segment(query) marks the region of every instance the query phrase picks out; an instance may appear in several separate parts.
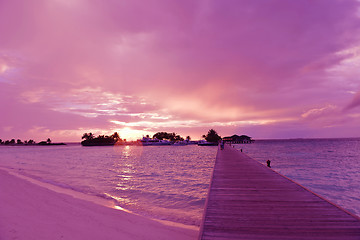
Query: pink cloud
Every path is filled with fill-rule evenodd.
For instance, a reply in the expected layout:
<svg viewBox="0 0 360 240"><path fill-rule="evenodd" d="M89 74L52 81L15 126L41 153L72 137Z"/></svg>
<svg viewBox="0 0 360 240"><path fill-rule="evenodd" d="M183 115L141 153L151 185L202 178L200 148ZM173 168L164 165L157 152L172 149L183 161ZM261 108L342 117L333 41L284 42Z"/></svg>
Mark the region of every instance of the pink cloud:
<svg viewBox="0 0 360 240"><path fill-rule="evenodd" d="M357 92L350 103L344 108L344 110L348 110L359 107L360 105L360 92Z"/></svg>
<svg viewBox="0 0 360 240"><path fill-rule="evenodd" d="M334 106L338 109L345 108L356 112L359 103L356 96L349 105L351 91L357 91L360 87L356 76L359 59L346 52L358 45L360 35L359 30L358 1L287 1L281 0L265 1L165 1L110 1L102 2L81 0L73 1L38 1L10 0L0 2L0 82L2 89L1 101L11 103L0 108L4 116L1 124L14 130L1 132L0 136L40 127L51 130L77 131L82 128L112 129L117 127L111 121L124 122L139 129L157 130L158 123L192 122L191 127L185 126L177 129L185 133L205 130L220 122L225 133L244 127L264 129L268 126L281 134L278 128L270 127L271 123L277 122L289 126L289 132L294 131L294 136L299 134L292 125L309 127L308 134L312 131L318 134L301 115L307 112L313 117L318 106ZM153 128L135 123L154 122ZM334 116L329 113L326 117L330 121ZM253 131L261 136L261 131ZM36 128L38 132L43 128Z"/></svg>

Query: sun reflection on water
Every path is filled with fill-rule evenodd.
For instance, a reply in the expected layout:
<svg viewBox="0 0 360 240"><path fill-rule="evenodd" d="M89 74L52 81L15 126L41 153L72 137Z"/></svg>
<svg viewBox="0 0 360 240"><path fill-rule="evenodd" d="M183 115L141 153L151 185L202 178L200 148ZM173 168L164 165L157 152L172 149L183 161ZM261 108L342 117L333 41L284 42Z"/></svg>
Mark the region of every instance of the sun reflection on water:
<svg viewBox="0 0 360 240"><path fill-rule="evenodd" d="M123 156L127 158L130 157L130 151L131 153L130 148L130 146L125 146L123 150Z"/></svg>

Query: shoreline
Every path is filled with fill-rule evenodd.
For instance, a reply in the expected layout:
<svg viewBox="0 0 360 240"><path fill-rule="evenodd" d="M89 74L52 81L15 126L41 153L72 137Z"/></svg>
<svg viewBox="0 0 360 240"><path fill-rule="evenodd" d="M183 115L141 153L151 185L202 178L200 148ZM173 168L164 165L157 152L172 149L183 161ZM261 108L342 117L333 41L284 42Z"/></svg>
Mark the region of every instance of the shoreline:
<svg viewBox="0 0 360 240"><path fill-rule="evenodd" d="M104 206L108 208L115 209L119 211L123 211L131 214L143 217L162 223L166 225L172 226L199 231L199 226L185 224L168 220L159 219L149 216L140 214L132 211L126 208L121 207L116 204L117 203L116 199L112 196L106 193L104 193L108 198L101 197L99 196L86 194L72 189L59 186L58 185L42 181L35 178L18 173L2 167L0 167L0 171L3 170L9 174L21 179L28 181L33 184L43 187L57 193L65 194L73 197L78 199L94 203L98 205Z"/></svg>
<svg viewBox="0 0 360 240"><path fill-rule="evenodd" d="M111 204L111 202L97 197L88 196L70 189L66 189L36 180L1 168L0 171L0 213L1 217L0 222L0 239L4 240L17 238L18 239L114 239L197 239L198 231L190 226L180 224L161 220L152 219L125 211L116 209L115 204Z"/></svg>

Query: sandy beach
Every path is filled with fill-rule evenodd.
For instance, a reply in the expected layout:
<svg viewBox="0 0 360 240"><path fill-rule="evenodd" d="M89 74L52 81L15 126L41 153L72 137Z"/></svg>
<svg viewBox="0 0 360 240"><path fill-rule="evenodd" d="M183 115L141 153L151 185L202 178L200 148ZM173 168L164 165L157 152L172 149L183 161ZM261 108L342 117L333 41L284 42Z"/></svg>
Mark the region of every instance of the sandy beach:
<svg viewBox="0 0 360 240"><path fill-rule="evenodd" d="M107 207L63 193L56 192L48 188L10 174L4 170L0 170L0 240L7 240L12 239L25 240L72 239L76 240L103 239L109 240L114 239L177 239L181 240L192 239L196 239L198 234L197 230L184 228L176 226L172 226L147 218L133 214Z"/></svg>

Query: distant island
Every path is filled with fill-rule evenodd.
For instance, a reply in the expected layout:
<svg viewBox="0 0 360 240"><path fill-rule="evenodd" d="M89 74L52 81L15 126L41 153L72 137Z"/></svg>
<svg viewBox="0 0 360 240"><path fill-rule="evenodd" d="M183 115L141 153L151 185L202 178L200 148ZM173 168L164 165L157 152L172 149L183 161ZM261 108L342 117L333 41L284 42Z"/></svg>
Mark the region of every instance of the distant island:
<svg viewBox="0 0 360 240"><path fill-rule="evenodd" d="M18 138L15 142L15 139L8 140L4 141L1 139L0 140L0 145L20 146L29 146L39 145L43 146L56 145L67 145L64 143L52 143L51 139L49 137L46 141L42 141L38 143L37 143L33 140L32 139L23 141L19 139Z"/></svg>
<svg viewBox="0 0 360 240"><path fill-rule="evenodd" d="M254 141L252 138L246 135L234 135L227 137L221 137L214 129L210 129L207 134L202 136L203 140L196 141L192 141L190 135L185 138L174 132L169 133L162 131L156 133L151 137L147 135L136 141L128 141L125 139L121 139L119 134L116 132L109 136L103 135L98 135L96 138L95 135L91 133L84 133L82 137L81 146L102 146L125 145L140 145L144 146L159 145L176 145L174 146L196 144L200 146L213 146L218 145L219 142L222 141L226 143L237 144L253 143ZM67 145L64 143L53 143L49 137L46 141L41 141L37 143L32 139L27 140L23 141L20 139L14 140L16 139L6 140L4 141L0 138L0 145L13 146L32 146L37 145L41 146L62 145Z"/></svg>
<svg viewBox="0 0 360 240"><path fill-rule="evenodd" d="M176 146L181 145L185 145L196 144L200 146L216 146L221 141L234 144L241 143L250 143L255 142L249 136L243 135L239 136L235 135L228 137L221 138L218 134L214 129L210 129L207 134L202 136L204 140L195 141L191 141L191 137L187 136L185 139L179 135L174 132L170 133L164 131L156 133L151 137L147 135L136 141L126 141L126 139L122 139L117 132L116 132L109 136L104 135L100 135L96 137L93 133L84 133L82 137L83 141L81 143L82 146L102 146L125 145L138 145L145 146L174 145Z"/></svg>
<svg viewBox="0 0 360 240"><path fill-rule="evenodd" d="M121 139L118 133L116 132L110 136L100 135L96 137L91 133L84 133L82 137L83 141L80 143L84 146L101 146L124 145L169 145L181 142L184 142L184 138L179 135L175 133L159 132L154 134L152 138L148 135L136 141L126 141L126 139ZM186 136L186 142L190 142L190 136Z"/></svg>
<svg viewBox="0 0 360 240"><path fill-rule="evenodd" d="M82 139L84 139L81 143L81 145L86 146L111 146L116 144L117 143L121 144L122 143L126 141L126 140L121 139L118 133L116 132L110 136L100 135L97 137L96 137L91 133L84 133L82 137Z"/></svg>

